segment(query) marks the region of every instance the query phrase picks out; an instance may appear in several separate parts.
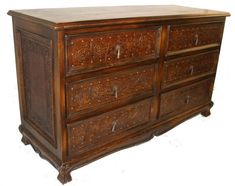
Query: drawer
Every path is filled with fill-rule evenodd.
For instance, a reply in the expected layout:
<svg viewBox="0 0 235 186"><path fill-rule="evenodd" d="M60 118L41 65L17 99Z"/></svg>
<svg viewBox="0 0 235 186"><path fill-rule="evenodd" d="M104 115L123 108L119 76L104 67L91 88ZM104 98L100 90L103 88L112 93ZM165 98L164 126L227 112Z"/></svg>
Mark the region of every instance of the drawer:
<svg viewBox="0 0 235 186"><path fill-rule="evenodd" d="M138 62L151 59L157 58L159 54L161 27L153 27L155 28L141 29L137 29L121 30L114 32L108 32L94 33L74 35L66 35L66 42L67 44L66 49L66 64L67 74L91 71L105 68L115 66Z"/></svg>
<svg viewBox="0 0 235 186"><path fill-rule="evenodd" d="M151 99L146 99L148 100L141 101L134 104L123 107L100 115L95 117L90 118L79 122L67 125L68 135L68 140L69 152L70 156L76 154L89 150L92 146L96 146L96 149L100 145L113 141L111 138L118 138L118 135L125 133L128 129L139 126L139 125L146 124L150 119Z"/></svg>
<svg viewBox="0 0 235 186"><path fill-rule="evenodd" d="M201 54L185 57L175 59L171 60L165 61L163 67L163 74L162 87L164 88L185 81L190 80L210 74L215 73L216 71L217 63L218 61L219 51L211 51L213 52L209 52Z"/></svg>
<svg viewBox="0 0 235 186"><path fill-rule="evenodd" d="M169 52L173 52L191 48L196 47L209 45L218 46L220 45L222 38L224 23L210 23L208 24L198 24L180 25L176 25L170 26L168 43L168 54L170 53Z"/></svg>
<svg viewBox="0 0 235 186"><path fill-rule="evenodd" d="M119 72L101 76L91 78L73 82L67 84L66 89L67 111L68 118L75 114L77 114L81 111L85 112L89 112L100 108L111 103L118 104L120 101L132 99L139 96L149 96L153 94L154 65L146 65L148 66L143 66L132 69L130 69Z"/></svg>
<svg viewBox="0 0 235 186"><path fill-rule="evenodd" d="M213 86L214 78L210 78L199 82L192 85L180 88L164 93L161 95L160 108L160 117L162 117L171 116L191 109L197 106L198 106L209 103L211 99L211 97Z"/></svg>

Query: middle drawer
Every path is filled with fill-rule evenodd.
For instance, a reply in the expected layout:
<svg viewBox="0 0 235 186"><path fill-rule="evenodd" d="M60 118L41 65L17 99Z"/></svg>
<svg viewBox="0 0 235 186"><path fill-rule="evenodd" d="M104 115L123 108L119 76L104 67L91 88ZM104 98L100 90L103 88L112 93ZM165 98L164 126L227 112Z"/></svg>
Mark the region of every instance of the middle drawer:
<svg viewBox="0 0 235 186"><path fill-rule="evenodd" d="M142 98L153 95L154 83L153 84L154 76L154 65L147 65L145 66L137 67L133 69L129 69L107 75L103 75L99 76L72 82L68 82L66 86L66 98L67 114L67 118L70 118L75 115L81 112L91 112L106 106L110 105L110 103L115 104L120 104L121 101L126 101L140 97Z"/></svg>
<svg viewBox="0 0 235 186"><path fill-rule="evenodd" d="M188 56L174 59L165 61L163 65L163 77L161 85L162 88L166 88L183 82L199 78L216 72L217 62L218 62L219 50L214 50L216 51L212 51L204 53L197 54L192 56Z"/></svg>

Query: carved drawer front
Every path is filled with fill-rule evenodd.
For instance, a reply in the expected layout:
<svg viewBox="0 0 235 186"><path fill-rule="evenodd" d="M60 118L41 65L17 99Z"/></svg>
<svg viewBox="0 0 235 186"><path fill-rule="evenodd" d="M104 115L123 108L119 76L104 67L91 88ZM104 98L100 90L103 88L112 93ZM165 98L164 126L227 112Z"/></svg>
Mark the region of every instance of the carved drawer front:
<svg viewBox="0 0 235 186"><path fill-rule="evenodd" d="M108 112L95 117L90 118L73 124L68 124L69 150L69 154L72 155L83 152L87 149L86 147L90 148L91 146L95 145L96 147L105 143L113 141L108 137L114 137L128 129L144 124L148 122L150 117L151 99L146 99L148 100L141 101L137 103L130 105Z"/></svg>
<svg viewBox="0 0 235 186"><path fill-rule="evenodd" d="M139 96L152 95L153 90L154 65L148 65L146 66L140 67L111 74L92 78L74 82L68 83L67 88L67 110L69 117L74 114L76 114L83 110L84 111L91 111L93 107L94 109L99 108L110 103L118 103L119 101L126 100Z"/></svg>
<svg viewBox="0 0 235 186"><path fill-rule="evenodd" d="M210 78L199 82L189 86L184 87L161 94L160 117L171 116L178 113L188 110L194 107L209 103L211 98L212 90L213 86L214 78Z"/></svg>
<svg viewBox="0 0 235 186"><path fill-rule="evenodd" d="M154 27L156 28L142 29L132 29L123 31L111 32L94 33L88 34L83 34L71 36L67 35L67 73L78 73L82 71L89 71L115 66L121 65L129 63L133 63L145 60L157 58L159 53L160 35L161 27Z"/></svg>
<svg viewBox="0 0 235 186"><path fill-rule="evenodd" d="M169 34L168 47L168 51L175 51L182 50L194 47L213 44L219 46L222 38L224 23L210 23L208 24L201 24L181 25L176 25L170 26Z"/></svg>
<svg viewBox="0 0 235 186"><path fill-rule="evenodd" d="M167 87L171 85L176 84L188 79L192 79L203 76L208 74L215 73L217 65L218 59L219 54L218 51L212 51L214 52L210 52L202 54L191 56L180 58L175 59L167 61L164 62L163 70L163 74L162 87Z"/></svg>

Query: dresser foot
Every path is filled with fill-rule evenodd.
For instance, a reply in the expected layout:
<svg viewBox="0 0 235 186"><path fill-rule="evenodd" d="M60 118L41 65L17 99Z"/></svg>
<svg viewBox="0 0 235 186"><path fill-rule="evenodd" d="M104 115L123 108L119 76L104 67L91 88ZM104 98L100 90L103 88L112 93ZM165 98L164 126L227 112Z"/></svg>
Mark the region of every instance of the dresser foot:
<svg viewBox="0 0 235 186"><path fill-rule="evenodd" d="M209 109L208 110L202 111L201 114L202 116L207 117L211 115L211 113Z"/></svg>
<svg viewBox="0 0 235 186"><path fill-rule="evenodd" d="M70 168L68 164L62 164L59 169L59 173L57 177L58 180L63 184L67 183L68 182L72 181L72 178L70 172Z"/></svg>
<svg viewBox="0 0 235 186"><path fill-rule="evenodd" d="M23 129L21 124L19 127L19 130L22 135L22 136L21 140L24 145L29 145L30 143L30 142L27 138L27 136L26 138L24 134L23 133Z"/></svg>
<svg viewBox="0 0 235 186"><path fill-rule="evenodd" d="M22 143L25 145L29 145L30 143L28 139L23 135L21 139Z"/></svg>
<svg viewBox="0 0 235 186"><path fill-rule="evenodd" d="M210 111L214 104L212 101L207 108L203 111L201 113L202 116L207 117L211 115L211 112Z"/></svg>
<svg viewBox="0 0 235 186"><path fill-rule="evenodd" d="M207 108L201 112L201 115L205 117L207 117L211 115L211 108L213 107L214 103L213 102L209 102L211 103L207 106L209 107L205 107Z"/></svg>

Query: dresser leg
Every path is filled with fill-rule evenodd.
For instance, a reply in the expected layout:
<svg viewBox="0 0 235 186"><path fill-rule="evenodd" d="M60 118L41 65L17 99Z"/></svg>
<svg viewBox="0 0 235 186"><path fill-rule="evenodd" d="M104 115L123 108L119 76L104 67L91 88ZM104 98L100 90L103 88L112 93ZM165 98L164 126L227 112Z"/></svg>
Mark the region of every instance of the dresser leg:
<svg viewBox="0 0 235 186"><path fill-rule="evenodd" d="M22 143L25 145L29 145L30 143L28 139L23 135L21 139Z"/></svg>
<svg viewBox="0 0 235 186"><path fill-rule="evenodd" d="M65 163L66 164L62 164L59 169L59 173L57 177L58 180L63 184L67 183L68 182L72 181L72 178L70 173L70 169L69 165Z"/></svg>
<svg viewBox="0 0 235 186"><path fill-rule="evenodd" d="M210 109L208 109L206 110L201 112L201 114L202 116L207 117L211 115Z"/></svg>
<svg viewBox="0 0 235 186"><path fill-rule="evenodd" d="M25 135L23 133L23 128L21 124L19 127L19 130L22 135L22 136L21 140L24 145L29 145L30 143L28 139L27 140L27 136L26 138Z"/></svg>
<svg viewBox="0 0 235 186"><path fill-rule="evenodd" d="M210 109L213 107L214 103L212 101L207 108L203 111L201 113L202 116L207 117L211 115Z"/></svg>

